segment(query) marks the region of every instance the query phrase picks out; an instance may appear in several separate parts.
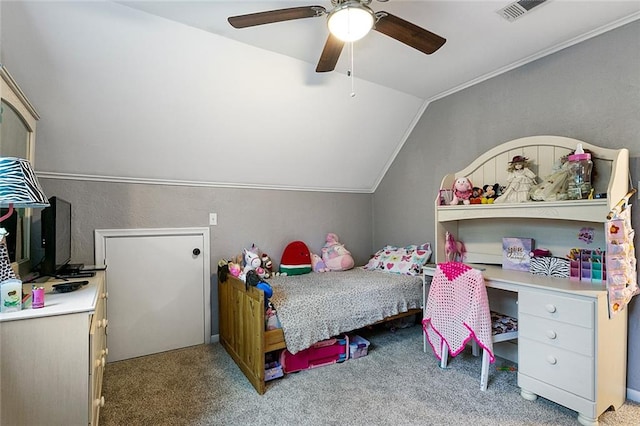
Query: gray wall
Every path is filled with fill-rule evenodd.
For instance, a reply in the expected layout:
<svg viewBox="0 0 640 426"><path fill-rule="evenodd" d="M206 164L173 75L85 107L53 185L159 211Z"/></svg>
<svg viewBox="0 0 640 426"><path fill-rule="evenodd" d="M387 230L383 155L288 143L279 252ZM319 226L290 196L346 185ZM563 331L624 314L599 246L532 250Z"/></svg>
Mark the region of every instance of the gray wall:
<svg viewBox="0 0 640 426"><path fill-rule="evenodd" d="M209 211L218 213L218 226L211 226L211 273L216 274L218 260L234 256L253 243L272 256L275 263L279 265L283 249L290 241L303 240L317 254L323 246L327 232L335 232L350 251L359 265L367 262L372 244L371 194L330 193L151 185L52 179L41 179L40 181L47 196L58 196L72 203L73 225L72 263L94 264L94 229L207 227ZM212 334L218 334L217 281L214 274L212 278ZM39 215L37 210L34 214L34 235L39 235ZM33 259L38 259L39 254L34 250ZM38 246L34 240L32 247Z"/></svg>
<svg viewBox="0 0 640 426"><path fill-rule="evenodd" d="M544 134L567 136L609 148L629 148L632 156L631 171L634 186L640 177L640 103L640 22L636 22L571 47L432 103L428 107L390 169L374 194L374 247L389 243L399 245L418 240L434 241L434 200L443 175L462 169L487 150L506 141L521 137ZM628 387L640 391L640 304L635 297L629 311ZM636 228L640 227L640 208L636 208L633 219Z"/></svg>

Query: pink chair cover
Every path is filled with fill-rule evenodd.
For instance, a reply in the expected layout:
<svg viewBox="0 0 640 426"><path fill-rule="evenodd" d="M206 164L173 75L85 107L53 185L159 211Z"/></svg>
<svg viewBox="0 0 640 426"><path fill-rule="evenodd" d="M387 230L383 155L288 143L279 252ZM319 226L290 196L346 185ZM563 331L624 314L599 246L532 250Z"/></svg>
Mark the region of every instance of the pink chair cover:
<svg viewBox="0 0 640 426"><path fill-rule="evenodd" d="M479 346L488 351L490 363L494 362L492 339L492 325L487 293L483 277L480 271L458 262L448 262L438 264L430 286L423 324L423 329L436 357L441 360L441 349L444 342L448 345L450 355L454 357L460 353L472 338L476 340Z"/></svg>

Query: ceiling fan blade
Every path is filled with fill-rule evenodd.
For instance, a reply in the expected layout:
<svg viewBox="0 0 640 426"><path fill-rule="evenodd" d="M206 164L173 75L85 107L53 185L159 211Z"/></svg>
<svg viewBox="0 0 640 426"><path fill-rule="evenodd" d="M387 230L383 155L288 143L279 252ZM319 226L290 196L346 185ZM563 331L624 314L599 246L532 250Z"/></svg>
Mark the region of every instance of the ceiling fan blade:
<svg viewBox="0 0 640 426"><path fill-rule="evenodd" d="M316 72L328 72L334 70L344 45L344 42L331 34L329 34L317 66L316 68Z"/></svg>
<svg viewBox="0 0 640 426"><path fill-rule="evenodd" d="M305 6L303 7L298 7L281 9L255 13L229 17L228 21L234 28L243 28L265 24L285 21L306 18L322 16L326 14L326 9L321 6Z"/></svg>
<svg viewBox="0 0 640 426"><path fill-rule="evenodd" d="M441 47L447 41L444 38L407 21L386 12L377 12L376 16L378 20L373 29L399 41L424 53L429 54L433 53Z"/></svg>

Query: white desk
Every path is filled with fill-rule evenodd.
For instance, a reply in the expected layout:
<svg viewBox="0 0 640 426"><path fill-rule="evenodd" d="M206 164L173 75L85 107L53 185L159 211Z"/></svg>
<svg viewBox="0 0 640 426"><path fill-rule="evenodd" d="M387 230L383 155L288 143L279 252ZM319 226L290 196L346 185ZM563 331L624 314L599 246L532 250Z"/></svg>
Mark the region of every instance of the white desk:
<svg viewBox="0 0 640 426"><path fill-rule="evenodd" d="M608 315L607 295L604 283L592 283L535 275L524 272L509 271L493 265L470 265L482 270L487 288L504 290L515 293L519 327L518 350L518 384L523 398L534 401L538 395L578 412L578 420L581 424L589 426L597 425L599 416L610 407L617 409L624 403L626 396L627 310L610 319ZM435 271L435 265L424 268L423 278L425 282L423 293L425 303L428 293L428 283ZM495 307L491 301L493 310L502 311ZM504 313L514 315L513 311Z"/></svg>

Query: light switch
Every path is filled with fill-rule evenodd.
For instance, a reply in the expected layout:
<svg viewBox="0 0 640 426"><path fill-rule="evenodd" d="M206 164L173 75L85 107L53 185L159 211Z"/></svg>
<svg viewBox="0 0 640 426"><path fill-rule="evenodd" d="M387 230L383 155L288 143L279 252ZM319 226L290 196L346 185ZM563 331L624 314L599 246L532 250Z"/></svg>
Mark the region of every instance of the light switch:
<svg viewBox="0 0 640 426"><path fill-rule="evenodd" d="M209 225L212 226L216 226L217 224L217 213L210 213L209 216Z"/></svg>

